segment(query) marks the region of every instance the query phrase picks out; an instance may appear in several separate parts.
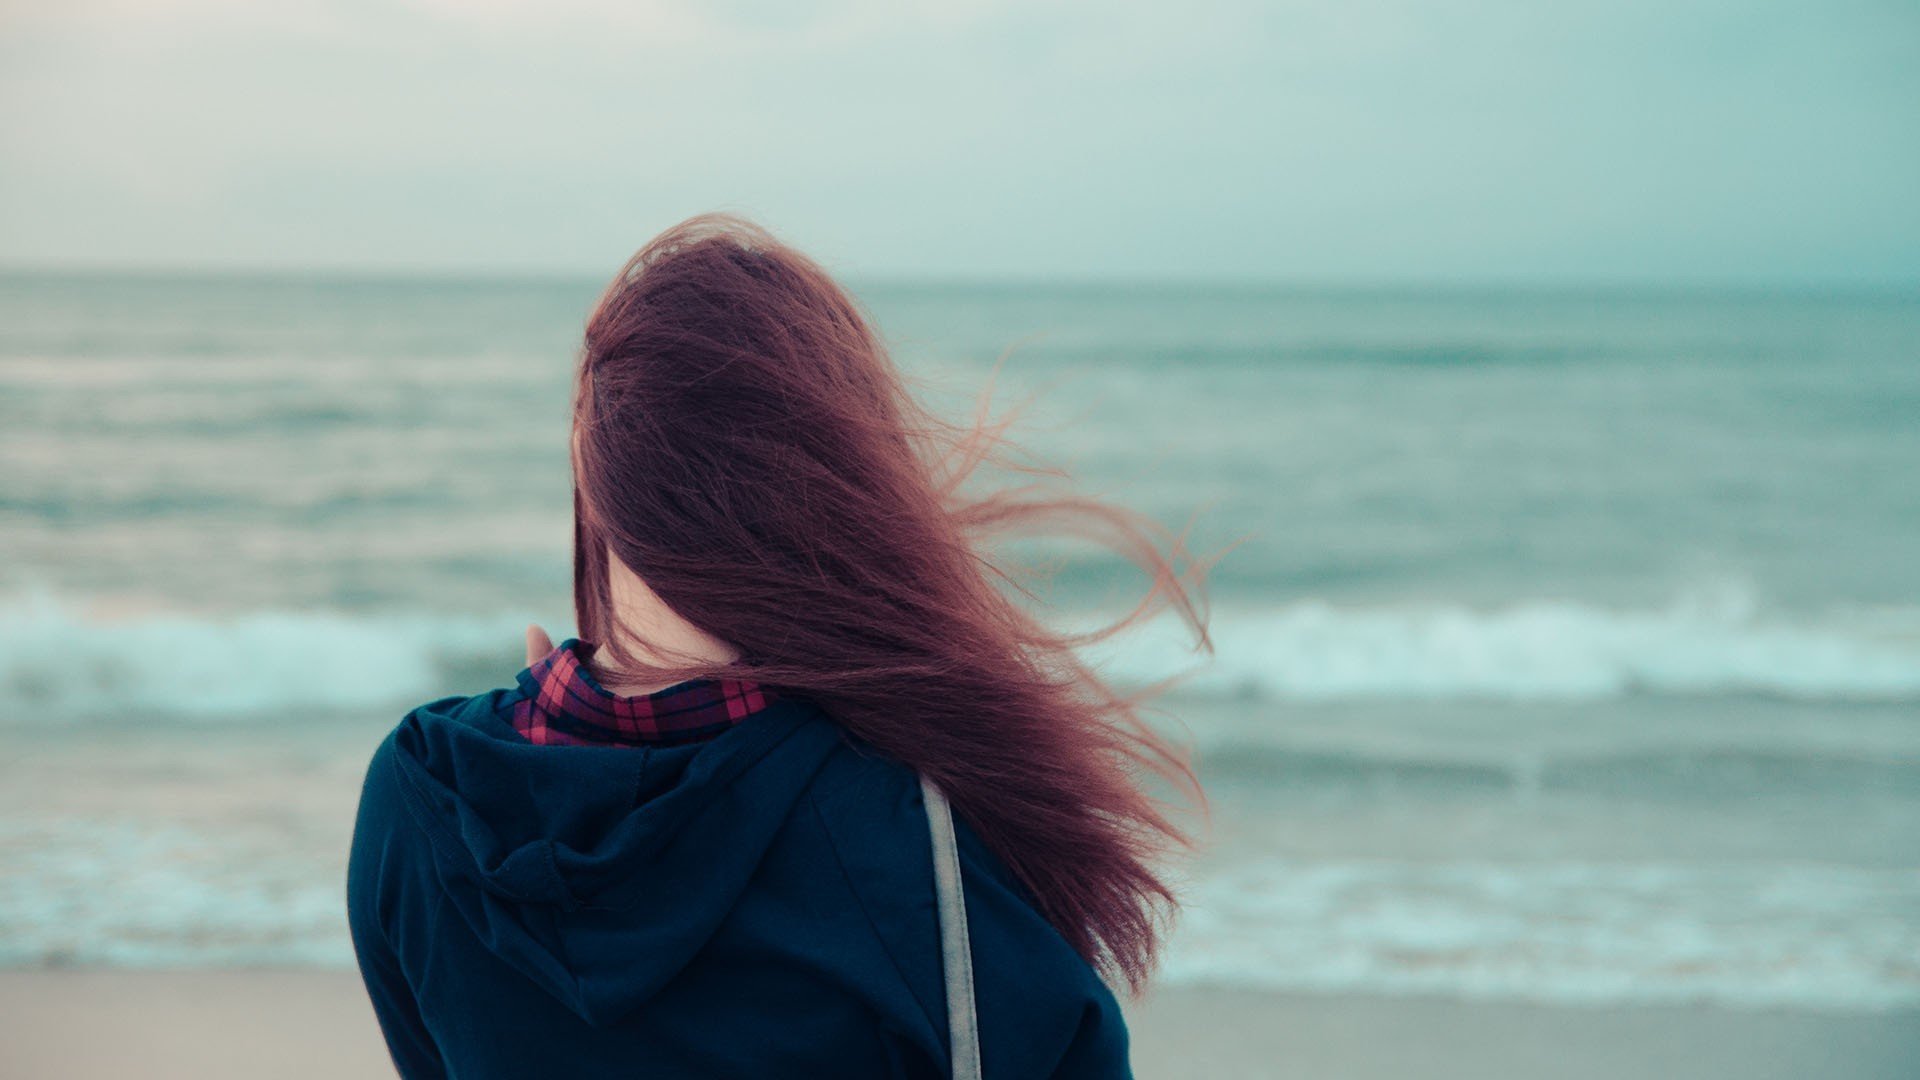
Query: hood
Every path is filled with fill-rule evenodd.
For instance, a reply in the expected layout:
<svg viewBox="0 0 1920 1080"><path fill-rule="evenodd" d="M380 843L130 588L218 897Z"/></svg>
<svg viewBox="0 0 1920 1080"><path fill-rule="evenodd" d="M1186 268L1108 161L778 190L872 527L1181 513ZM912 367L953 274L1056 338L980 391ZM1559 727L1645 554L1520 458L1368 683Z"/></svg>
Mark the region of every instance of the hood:
<svg viewBox="0 0 1920 1080"><path fill-rule="evenodd" d="M524 740L504 718L518 695L499 690L491 695L432 703L410 714L394 733L391 755L411 814L433 844L435 877L451 905L486 947L596 1026L616 1022L649 999L687 965L720 927L841 735L820 709L798 698L780 698L707 743L676 747L540 746Z"/></svg>

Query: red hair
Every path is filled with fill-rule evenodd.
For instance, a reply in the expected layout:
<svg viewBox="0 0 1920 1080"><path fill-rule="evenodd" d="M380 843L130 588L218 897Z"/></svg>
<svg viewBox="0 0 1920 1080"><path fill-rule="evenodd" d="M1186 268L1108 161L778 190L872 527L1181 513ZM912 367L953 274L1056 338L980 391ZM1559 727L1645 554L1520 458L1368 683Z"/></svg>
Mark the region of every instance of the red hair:
<svg viewBox="0 0 1920 1080"><path fill-rule="evenodd" d="M726 674L815 701L849 732L930 778L1029 892L1038 909L1088 962L1139 992L1151 970L1175 897L1153 863L1185 837L1142 783L1156 773L1200 795L1187 758L1142 721L1140 707L1160 687L1126 694L1108 686L1075 651L1170 604L1210 650L1199 594L1204 568L1167 529L1134 512L1032 483L970 497L959 490L982 462L996 461L1006 421L952 428L919 407L855 302L817 265L746 221L707 215L679 224L649 243L616 278L589 319L575 396L575 604L580 636L599 645L594 660L658 682ZM988 536L1057 531L1104 542L1146 569L1154 585L1130 616L1092 635L1053 632L1028 611L1036 596L982 552ZM614 622L609 552L686 621L742 651L736 664L662 663L622 646L631 633ZM1024 467L1035 478L1062 474Z"/></svg>

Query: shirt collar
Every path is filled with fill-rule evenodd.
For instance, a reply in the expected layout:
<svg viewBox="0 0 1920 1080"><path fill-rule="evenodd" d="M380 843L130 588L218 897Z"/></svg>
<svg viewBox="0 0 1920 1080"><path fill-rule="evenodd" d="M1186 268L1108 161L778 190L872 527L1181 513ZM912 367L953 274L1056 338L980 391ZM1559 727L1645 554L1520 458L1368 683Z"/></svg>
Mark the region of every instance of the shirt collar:
<svg viewBox="0 0 1920 1080"><path fill-rule="evenodd" d="M525 697L514 707L513 726L532 743L543 745L677 745L712 738L767 706L775 695L753 682L739 679L698 679L685 681L645 695L623 696L610 693L599 684L585 664L594 647L571 637L520 674Z"/></svg>

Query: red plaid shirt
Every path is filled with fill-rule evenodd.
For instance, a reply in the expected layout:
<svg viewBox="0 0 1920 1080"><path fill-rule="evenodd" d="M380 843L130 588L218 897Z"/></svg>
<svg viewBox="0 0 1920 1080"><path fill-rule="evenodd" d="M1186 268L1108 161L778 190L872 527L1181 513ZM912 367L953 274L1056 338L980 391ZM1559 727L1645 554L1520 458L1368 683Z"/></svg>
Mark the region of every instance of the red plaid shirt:
<svg viewBox="0 0 1920 1080"><path fill-rule="evenodd" d="M521 682L531 681L530 694L515 706L511 723L532 743L544 745L679 745L712 738L766 706L774 696L754 682L734 679L701 679L682 682L646 695L618 696L602 688L581 661L592 649L576 639L568 639L528 669Z"/></svg>

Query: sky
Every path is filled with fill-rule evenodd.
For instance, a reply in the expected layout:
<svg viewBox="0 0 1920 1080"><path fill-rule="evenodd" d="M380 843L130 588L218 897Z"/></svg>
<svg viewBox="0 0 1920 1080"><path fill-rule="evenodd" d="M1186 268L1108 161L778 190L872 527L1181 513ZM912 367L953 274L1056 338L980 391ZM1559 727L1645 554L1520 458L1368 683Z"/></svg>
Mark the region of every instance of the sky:
<svg viewBox="0 0 1920 1080"><path fill-rule="evenodd" d="M1920 4L1910 0L1743 0L1312 0L1254 3L1213 0L663 3L646 0L0 0L0 264L16 266L243 268L605 274L662 227L714 208L749 214L843 273L865 276L1319 281L1920 285Z"/></svg>

